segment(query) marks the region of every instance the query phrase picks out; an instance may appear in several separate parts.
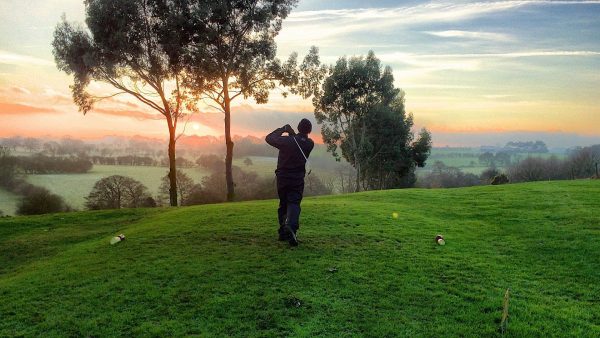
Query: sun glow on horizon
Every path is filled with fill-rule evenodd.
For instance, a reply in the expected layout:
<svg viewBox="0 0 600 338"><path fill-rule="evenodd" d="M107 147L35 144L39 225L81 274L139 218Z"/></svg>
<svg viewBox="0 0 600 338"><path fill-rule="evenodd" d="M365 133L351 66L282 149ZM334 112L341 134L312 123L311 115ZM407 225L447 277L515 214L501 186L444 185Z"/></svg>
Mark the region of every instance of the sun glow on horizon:
<svg viewBox="0 0 600 338"><path fill-rule="evenodd" d="M299 62L311 45L319 46L321 62L333 64L342 56L365 55L371 49L384 65L392 67L396 85L406 92L406 111L413 113L416 128L426 127L434 133L474 134L524 131L531 132L555 132L600 137L600 102L596 91L600 84L600 41L596 37L600 27L600 3L596 1L553 2L547 1L525 2L520 1L488 2L469 0L453 3L415 3L398 1L385 7L373 5L368 8L349 2L301 1L284 22L277 43L278 58L285 60L291 52L299 52ZM87 138L92 136L139 134L151 137L167 138L164 117L132 98L121 95L100 102L84 117L73 103L69 87L73 81L72 77L58 71L53 61L50 44L54 28L64 11L71 21L85 21L84 5L78 0L38 2L3 0L0 16L0 85L0 137L59 135ZM311 101L292 95L284 99L276 89L264 105L255 104L252 99L234 102L232 118L232 134L260 136L285 123L295 124L303 117L314 119ZM200 113L184 118L178 125L178 131L191 136L223 136L223 116L203 103L199 103ZM90 88L94 95L112 95L114 89L102 83L91 83ZM36 14L28 16L15 15L24 12ZM558 20L555 14L560 9L562 14ZM316 129L314 138L321 138Z"/></svg>

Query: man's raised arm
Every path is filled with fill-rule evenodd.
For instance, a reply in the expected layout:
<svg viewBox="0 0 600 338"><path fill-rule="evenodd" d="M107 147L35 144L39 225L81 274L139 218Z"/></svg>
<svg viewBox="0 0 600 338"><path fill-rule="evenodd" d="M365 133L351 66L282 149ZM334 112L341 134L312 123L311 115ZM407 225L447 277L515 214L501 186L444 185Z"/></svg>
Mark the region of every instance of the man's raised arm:
<svg viewBox="0 0 600 338"><path fill-rule="evenodd" d="M290 133L290 130L293 134L293 129L288 125L285 126L280 128L276 129L272 132L266 136L265 141L270 145L274 147L279 148L283 145L285 144L285 137L281 135L286 132Z"/></svg>

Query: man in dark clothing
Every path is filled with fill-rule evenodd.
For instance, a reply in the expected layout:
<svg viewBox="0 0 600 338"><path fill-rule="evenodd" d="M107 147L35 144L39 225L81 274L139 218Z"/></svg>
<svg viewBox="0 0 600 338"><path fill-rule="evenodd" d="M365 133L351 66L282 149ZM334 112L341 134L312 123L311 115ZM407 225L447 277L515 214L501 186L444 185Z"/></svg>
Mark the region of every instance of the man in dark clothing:
<svg viewBox="0 0 600 338"><path fill-rule="evenodd" d="M302 119L298 125L298 133L297 135L289 124L275 130L265 137L266 142L270 145L279 149L278 161L276 170L278 195L280 200L278 212L279 224L279 240L286 240L293 246L299 245L296 236L299 226L300 204L303 197L305 171L305 165L314 146L314 142L307 136L312 130L312 125L310 121L306 119ZM283 136L284 132L289 135Z"/></svg>

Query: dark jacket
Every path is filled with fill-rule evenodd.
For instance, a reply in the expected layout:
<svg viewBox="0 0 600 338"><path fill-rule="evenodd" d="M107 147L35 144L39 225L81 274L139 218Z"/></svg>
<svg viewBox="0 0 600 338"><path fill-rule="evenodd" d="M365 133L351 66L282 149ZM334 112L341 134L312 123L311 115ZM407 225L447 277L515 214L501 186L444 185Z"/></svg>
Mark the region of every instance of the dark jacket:
<svg viewBox="0 0 600 338"><path fill-rule="evenodd" d="M277 168L275 172L278 177L297 178L303 178L305 175L305 165L306 161L298 146L300 147L306 156L308 158L314 146L314 142L305 134L299 134L292 136L281 136L284 132L284 128L278 128L266 136L265 140L270 145L279 149Z"/></svg>

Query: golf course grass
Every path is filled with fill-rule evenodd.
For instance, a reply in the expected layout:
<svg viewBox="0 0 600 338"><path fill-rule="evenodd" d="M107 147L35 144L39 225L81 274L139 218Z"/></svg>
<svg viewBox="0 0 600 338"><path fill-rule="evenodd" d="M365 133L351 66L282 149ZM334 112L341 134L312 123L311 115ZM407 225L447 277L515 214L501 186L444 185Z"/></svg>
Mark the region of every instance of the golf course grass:
<svg viewBox="0 0 600 338"><path fill-rule="evenodd" d="M292 248L276 239L276 204L274 200L175 208L86 212L0 219L0 336L162 336L334 336L407 337L500 336L504 293L510 288L509 314L504 337L562 336L600 337L600 179L430 190L410 189L309 198L303 202L299 247ZM122 232L128 239L111 247L110 238ZM447 245L439 247L434 241L436 234L443 234Z"/></svg>

